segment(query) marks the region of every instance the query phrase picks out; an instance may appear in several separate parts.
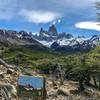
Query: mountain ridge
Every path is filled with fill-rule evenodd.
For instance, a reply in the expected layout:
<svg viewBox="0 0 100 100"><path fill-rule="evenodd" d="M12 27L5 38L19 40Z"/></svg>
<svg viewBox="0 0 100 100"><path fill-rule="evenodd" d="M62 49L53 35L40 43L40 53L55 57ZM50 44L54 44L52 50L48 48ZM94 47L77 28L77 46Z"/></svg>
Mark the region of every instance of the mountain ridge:
<svg viewBox="0 0 100 100"><path fill-rule="evenodd" d="M88 38L87 38L84 36L82 36L74 37L72 34L64 32L60 33L58 33L56 27L53 25L49 27L48 31L47 31L42 28L41 29L39 33L37 34L39 35L34 35L34 37L37 41L46 46L54 50L55 51L60 51L58 52L62 51L66 52L70 51L68 52L72 51L70 52L79 51L85 52L83 51L88 51L94 48L98 45L100 45L100 35L94 35ZM54 31L54 35L53 33Z"/></svg>
<svg viewBox="0 0 100 100"><path fill-rule="evenodd" d="M48 49L48 48L43 45L34 39L32 33L30 33L23 31L18 32L16 31L10 30L6 30L0 29L0 45L3 46L7 47L6 46L8 47L15 46L16 47L17 46L28 47L34 50L42 50L40 51L44 50L44 51Z"/></svg>
<svg viewBox="0 0 100 100"><path fill-rule="evenodd" d="M64 32L60 33L58 33L58 32L55 25L51 25L48 30L43 30L45 29L41 28L39 33L34 35L32 32L19 31L19 32L11 30L6 30L0 29L0 45L4 44L4 45L8 46L6 45L28 45L25 47L30 47L34 49L37 49L41 51L41 50L45 50L44 51L48 49L59 52L78 52L76 51L81 52L88 51L96 47L96 46L100 46L100 35L93 35L93 36L89 38L82 36L74 37L72 34Z"/></svg>

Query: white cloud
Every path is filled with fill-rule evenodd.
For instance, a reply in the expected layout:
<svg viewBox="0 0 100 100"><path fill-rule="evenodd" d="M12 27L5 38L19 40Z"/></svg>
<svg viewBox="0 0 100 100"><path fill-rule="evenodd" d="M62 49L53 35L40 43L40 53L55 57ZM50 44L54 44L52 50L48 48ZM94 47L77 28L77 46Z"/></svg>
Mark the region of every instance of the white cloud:
<svg viewBox="0 0 100 100"><path fill-rule="evenodd" d="M79 22L75 24L76 29L77 28L84 29L89 29L93 30L100 31L100 23L98 22L90 22L86 21L88 22Z"/></svg>
<svg viewBox="0 0 100 100"><path fill-rule="evenodd" d="M28 10L24 9L20 11L19 14L20 15L25 18L26 21L33 23L47 23L52 22L61 17L61 15L59 13L47 11L42 11Z"/></svg>
<svg viewBox="0 0 100 100"><path fill-rule="evenodd" d="M0 0L0 19L3 20L8 20L12 19L15 15L16 14L17 0Z"/></svg>
<svg viewBox="0 0 100 100"><path fill-rule="evenodd" d="M54 25L57 24L61 23L61 19L56 19L58 20L53 20L55 21L51 22L51 26L53 23Z"/></svg>
<svg viewBox="0 0 100 100"><path fill-rule="evenodd" d="M83 17L86 16L87 8L89 11L87 12L92 13L89 15L95 15L95 11L92 9L94 9L93 5L94 7L94 1L97 1L95 0L81 0L81 4L80 5L80 0L58 0L60 1L54 0L40 0L38 3L38 0L0 0L0 17L1 21L3 18L3 20L5 19L7 20L17 17L19 21L20 20L24 21L22 20L24 19L22 19L18 16L18 12L20 11L23 12L22 16L24 17L30 22L36 23L38 22L39 23L46 23L50 21L51 22L55 21L53 20L59 18L60 16L59 13L62 14L63 16L67 18L67 16L69 16L73 14L73 17L75 14L75 16L77 15L82 16L83 14ZM27 9L29 10L24 10L24 11L20 9ZM91 19L91 16L87 16L90 17ZM38 21L36 22L36 19ZM58 13L55 12L60 12ZM33 8L33 12L32 10ZM45 19L44 17L45 15ZM41 16L41 20L40 18Z"/></svg>

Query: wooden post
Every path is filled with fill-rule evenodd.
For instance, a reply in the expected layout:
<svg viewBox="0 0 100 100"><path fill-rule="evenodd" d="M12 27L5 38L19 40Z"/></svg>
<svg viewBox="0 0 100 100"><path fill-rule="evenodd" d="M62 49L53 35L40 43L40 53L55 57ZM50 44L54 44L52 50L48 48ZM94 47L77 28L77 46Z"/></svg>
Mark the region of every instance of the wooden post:
<svg viewBox="0 0 100 100"><path fill-rule="evenodd" d="M98 75L99 83L99 90L100 88L100 74Z"/></svg>
<svg viewBox="0 0 100 100"><path fill-rule="evenodd" d="M43 100L46 100L46 88L45 84L46 82L44 77L43 80Z"/></svg>

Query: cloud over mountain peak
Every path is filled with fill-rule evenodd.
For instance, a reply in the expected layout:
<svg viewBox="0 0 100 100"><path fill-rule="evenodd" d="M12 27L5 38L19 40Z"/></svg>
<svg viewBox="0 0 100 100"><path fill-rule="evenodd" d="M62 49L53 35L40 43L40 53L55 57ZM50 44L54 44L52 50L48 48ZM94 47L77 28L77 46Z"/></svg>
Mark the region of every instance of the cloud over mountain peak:
<svg viewBox="0 0 100 100"><path fill-rule="evenodd" d="M26 21L33 23L48 23L54 21L62 16L59 14L59 13L47 11L42 11L28 10L25 9L21 10L19 14L24 18L26 19Z"/></svg>

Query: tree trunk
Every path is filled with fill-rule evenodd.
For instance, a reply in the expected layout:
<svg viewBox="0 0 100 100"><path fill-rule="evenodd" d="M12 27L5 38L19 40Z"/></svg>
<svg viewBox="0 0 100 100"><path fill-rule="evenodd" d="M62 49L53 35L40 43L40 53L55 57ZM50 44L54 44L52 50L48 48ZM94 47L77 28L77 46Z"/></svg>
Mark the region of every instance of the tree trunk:
<svg viewBox="0 0 100 100"><path fill-rule="evenodd" d="M95 76L93 76L94 85L97 87L97 84Z"/></svg>
<svg viewBox="0 0 100 100"><path fill-rule="evenodd" d="M79 91L83 91L85 89L83 84L83 80L81 78L79 81Z"/></svg>
<svg viewBox="0 0 100 100"><path fill-rule="evenodd" d="M90 79L91 81L90 75L87 75L86 79L85 80L85 84L89 86L90 84Z"/></svg>

